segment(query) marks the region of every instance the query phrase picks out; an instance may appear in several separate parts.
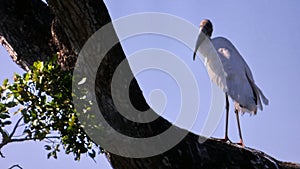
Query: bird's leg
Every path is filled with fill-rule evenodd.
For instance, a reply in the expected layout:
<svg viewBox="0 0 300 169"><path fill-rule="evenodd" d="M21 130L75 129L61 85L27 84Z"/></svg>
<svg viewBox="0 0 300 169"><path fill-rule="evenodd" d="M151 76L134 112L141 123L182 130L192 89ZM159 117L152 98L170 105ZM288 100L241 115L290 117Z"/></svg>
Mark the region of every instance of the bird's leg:
<svg viewBox="0 0 300 169"><path fill-rule="evenodd" d="M229 113L229 102L227 93L225 94L226 100L226 119L225 132L225 136L224 141L228 141L231 142L228 137L228 127Z"/></svg>
<svg viewBox="0 0 300 169"><path fill-rule="evenodd" d="M240 124L238 111L236 108L235 111L237 120L238 128L239 132L240 142L236 144L242 145L240 146L245 147L243 140L242 135Z"/></svg>
<svg viewBox="0 0 300 169"><path fill-rule="evenodd" d="M220 139L221 141L228 142L232 143L230 139L229 141L228 132L228 128L229 114L229 102L227 93L225 93L226 103L225 107L226 109L226 115L225 130L225 137L224 139Z"/></svg>

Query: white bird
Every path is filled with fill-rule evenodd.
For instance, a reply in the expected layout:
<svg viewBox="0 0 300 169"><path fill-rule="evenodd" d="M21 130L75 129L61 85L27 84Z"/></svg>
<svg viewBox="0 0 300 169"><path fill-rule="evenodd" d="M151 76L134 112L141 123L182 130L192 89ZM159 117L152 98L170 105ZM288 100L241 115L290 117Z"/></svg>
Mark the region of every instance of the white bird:
<svg viewBox="0 0 300 169"><path fill-rule="evenodd" d="M239 133L240 141L238 144L244 146L240 125L239 118L239 112L248 112L255 115L257 112L257 108L263 110L262 102L267 106L269 101L255 83L253 76L249 67L238 51L231 42L227 39L223 37L218 37L211 39L213 28L212 23L206 19L201 21L200 26L200 32L196 44L194 52L193 59L195 60L196 56L196 52L199 51L204 57L205 63L209 76L213 82L217 84L225 93L226 101L226 123L225 136L224 141L230 141L228 137L228 126L229 106L228 95L233 99L237 121Z"/></svg>

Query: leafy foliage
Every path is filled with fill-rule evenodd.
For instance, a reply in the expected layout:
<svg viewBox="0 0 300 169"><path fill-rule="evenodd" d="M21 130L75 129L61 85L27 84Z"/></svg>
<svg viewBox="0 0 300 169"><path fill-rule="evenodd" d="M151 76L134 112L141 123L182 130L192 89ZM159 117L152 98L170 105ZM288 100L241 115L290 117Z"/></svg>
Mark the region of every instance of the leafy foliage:
<svg viewBox="0 0 300 169"><path fill-rule="evenodd" d="M0 88L1 99L0 106L0 131L2 135L2 147L9 142L32 140L45 140L47 143L44 148L49 151L48 158L52 157L57 158L57 152L59 152L62 146L66 154L73 153L76 161L80 159L81 154L87 153L92 158L96 157L95 149L100 150L99 147L92 142L83 130L78 120L72 101L72 74L68 71L62 71L61 67L57 64L57 55L45 63L41 62L35 62L31 70L21 76L17 74L14 75L14 81L11 85L6 78ZM12 131L9 135L5 129L12 125L11 116L15 116L19 113L23 121L21 137L19 136L15 136L15 131ZM21 128L20 127L19 122L15 125L14 130ZM11 113L11 109L17 109L17 112Z"/></svg>

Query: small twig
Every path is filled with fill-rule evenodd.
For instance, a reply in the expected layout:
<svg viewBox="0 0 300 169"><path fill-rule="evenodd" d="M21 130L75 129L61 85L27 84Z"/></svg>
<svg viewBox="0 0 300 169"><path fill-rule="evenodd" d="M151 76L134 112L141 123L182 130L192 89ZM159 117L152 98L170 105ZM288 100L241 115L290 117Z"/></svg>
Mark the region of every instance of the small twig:
<svg viewBox="0 0 300 169"><path fill-rule="evenodd" d="M59 143L57 142L51 139L54 139L52 138L46 138L45 142L56 144L54 143ZM57 138L56 137L56 139L57 139Z"/></svg>
<svg viewBox="0 0 300 169"><path fill-rule="evenodd" d="M1 151L0 152L0 156L3 158L5 158L5 157Z"/></svg>
<svg viewBox="0 0 300 169"><path fill-rule="evenodd" d="M6 135L6 133L0 126L0 133L2 136L4 140L4 136Z"/></svg>
<svg viewBox="0 0 300 169"><path fill-rule="evenodd" d="M0 157L4 158L6 157L2 154L1 149L1 148L9 143L16 142L21 142L25 141L38 140L38 138L28 138L24 137L26 138L18 138L20 139L15 138L3 139L2 143L0 143ZM45 139L58 139L61 137L57 136L49 136L47 137L43 138ZM0 132L3 136L5 133L2 129L3 128L0 128Z"/></svg>
<svg viewBox="0 0 300 169"><path fill-rule="evenodd" d="M12 138L16 131L19 126L19 124L23 118L22 116L17 122L14 127L13 130L9 136L11 138Z"/></svg>
<svg viewBox="0 0 300 169"><path fill-rule="evenodd" d="M24 123L20 124L19 123L19 127L27 125Z"/></svg>
<svg viewBox="0 0 300 169"><path fill-rule="evenodd" d="M20 142L25 141L38 140L38 138L19 138L21 139L14 138L16 139L11 139L10 143L11 142ZM61 137L57 136L49 136L47 137L43 138L45 139L58 139Z"/></svg>
<svg viewBox="0 0 300 169"><path fill-rule="evenodd" d="M16 164L18 165L14 165L7 169L12 169L16 167L20 169L23 169L20 165Z"/></svg>
<svg viewBox="0 0 300 169"><path fill-rule="evenodd" d="M10 140L10 138L9 138L7 133L0 127L0 133L2 136L2 142L0 144L0 151L2 147L7 144ZM2 153L0 153L0 156L3 157L4 157Z"/></svg>

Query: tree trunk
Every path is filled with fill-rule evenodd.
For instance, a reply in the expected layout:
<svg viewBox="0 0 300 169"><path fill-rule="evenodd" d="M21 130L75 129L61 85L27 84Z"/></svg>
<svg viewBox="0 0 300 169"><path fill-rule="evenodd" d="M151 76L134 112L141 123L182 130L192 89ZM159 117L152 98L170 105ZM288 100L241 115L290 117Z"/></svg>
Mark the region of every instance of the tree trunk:
<svg viewBox="0 0 300 169"><path fill-rule="evenodd" d="M23 69L28 70L34 61L41 60L43 61L54 54L58 54L60 64L66 69L73 70L77 55L90 36L100 28L111 21L108 11L103 1L95 0L78 0L74 1L58 0L48 0L48 6L39 0L0 0L0 33L2 45L7 49L10 55L16 63L20 65ZM201 144L198 140L199 136L190 133L177 145L170 150L162 154L153 157L143 158L128 158L105 152L114 169L150 169L157 168L161 169L208 168L300 168L298 164L283 163L272 158L259 151L242 148L212 139L210 139ZM163 132L171 126L169 122L161 117L150 123L138 123L125 119L118 111L113 103L111 92L111 85L112 77L116 69L119 65L126 57L120 44L119 43L107 53L98 70L96 84L96 93L99 107L105 118L110 125L119 132L134 137L142 138L156 135ZM149 108L135 79L130 82L129 92L130 100L136 109L143 111ZM111 37L117 39L117 36L111 27ZM183 129L175 128L179 132L185 132ZM126 68L130 70L128 62ZM155 113L153 110L149 113Z"/></svg>
<svg viewBox="0 0 300 169"><path fill-rule="evenodd" d="M0 36L2 37L0 41L3 46L7 49L14 62L21 66L24 70L29 70L29 66L33 64L33 62L39 60L43 61L47 59L47 56L51 56L54 52L52 48L51 39L51 23L53 19L54 15L52 15L50 9L42 1L38 0L13 1L5 0L0 0Z"/></svg>

